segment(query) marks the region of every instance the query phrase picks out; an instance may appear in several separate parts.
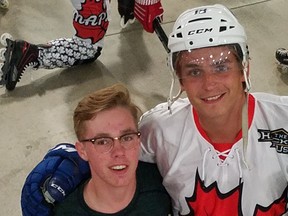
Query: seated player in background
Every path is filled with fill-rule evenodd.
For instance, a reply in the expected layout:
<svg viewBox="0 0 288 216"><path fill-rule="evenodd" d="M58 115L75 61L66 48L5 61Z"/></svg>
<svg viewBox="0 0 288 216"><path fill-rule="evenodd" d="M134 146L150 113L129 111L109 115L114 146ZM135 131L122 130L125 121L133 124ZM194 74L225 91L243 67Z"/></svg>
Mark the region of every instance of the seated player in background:
<svg viewBox="0 0 288 216"><path fill-rule="evenodd" d="M16 86L17 82L19 82L23 73L26 69L31 68L36 70L42 68L46 69L65 68L92 62L96 60L101 54L104 44L104 37L108 28L109 22L110 0L96 0L92 1L84 0L70 0L74 8L73 22L73 26L75 30L75 35L70 38L62 38L56 39L44 44L36 45L23 40L19 40L13 41L8 38L7 47L5 54L5 62L1 69L3 74L0 78L0 85L5 85L7 90L13 90ZM132 22L135 16L142 25L145 30L152 33L154 30L152 24L153 20L157 17L162 17L163 11L160 0L118 0L118 9L121 19L120 23L122 27L126 27L127 23Z"/></svg>

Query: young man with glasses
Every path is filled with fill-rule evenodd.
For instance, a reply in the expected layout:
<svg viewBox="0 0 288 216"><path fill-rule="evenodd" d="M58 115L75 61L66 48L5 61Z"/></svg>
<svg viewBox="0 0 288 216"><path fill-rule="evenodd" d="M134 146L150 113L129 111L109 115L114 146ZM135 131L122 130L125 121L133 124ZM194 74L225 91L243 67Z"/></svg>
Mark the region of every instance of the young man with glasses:
<svg viewBox="0 0 288 216"><path fill-rule="evenodd" d="M171 198L162 184L162 179L156 164L139 161L140 147L140 138L141 134L138 129L138 123L141 111L131 100L130 95L127 88L119 83L97 91L86 96L78 104L73 115L74 128L77 139L75 145L64 143L59 144L48 152L41 163L37 165L27 178L27 183L23 188L21 202L23 216L31 216L35 215L48 216L54 215L59 216L67 215L72 216L86 215L97 216L105 215L126 216L146 215L153 216L166 216L172 214L172 207ZM43 179L41 192L37 185ZM55 175L47 174L48 170L55 171Z"/></svg>
<svg viewBox="0 0 288 216"><path fill-rule="evenodd" d="M155 164L151 164L138 161L140 149L140 133L137 125L140 114L140 110L136 105L132 103L128 91L123 85L119 84L100 90L88 95L80 101L74 112L74 127L77 139L75 146L79 155L83 160L88 162L91 173L91 177L80 184L75 191L68 195L66 199L55 206L53 215L57 215L61 216L66 215L72 216L73 215L104 215L108 214L119 215L150 215L160 216L169 215L171 208L170 198L162 184L162 179Z"/></svg>

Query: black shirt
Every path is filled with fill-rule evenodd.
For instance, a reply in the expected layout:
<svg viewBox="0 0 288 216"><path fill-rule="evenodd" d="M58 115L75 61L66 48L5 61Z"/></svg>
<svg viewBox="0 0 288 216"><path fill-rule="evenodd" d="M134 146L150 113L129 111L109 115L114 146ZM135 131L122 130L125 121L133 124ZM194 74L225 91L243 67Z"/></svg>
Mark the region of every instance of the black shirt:
<svg viewBox="0 0 288 216"><path fill-rule="evenodd" d="M54 207L55 216L109 216L163 216L172 215L171 199L167 192L162 184L162 178L157 168L156 164L147 163L145 162L139 161L137 172L137 182L136 191L133 198L127 207L116 213L111 214L103 213L95 211L88 207L84 200L83 194L83 190L86 183L84 183L77 187L77 189L69 195L67 197L64 201L56 205L55 209Z"/></svg>

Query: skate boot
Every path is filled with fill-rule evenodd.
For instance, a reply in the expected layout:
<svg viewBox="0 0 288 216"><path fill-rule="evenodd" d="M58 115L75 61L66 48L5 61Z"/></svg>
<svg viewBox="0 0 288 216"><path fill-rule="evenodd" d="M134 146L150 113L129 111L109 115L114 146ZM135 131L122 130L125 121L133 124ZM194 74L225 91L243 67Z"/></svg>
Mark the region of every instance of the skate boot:
<svg viewBox="0 0 288 216"><path fill-rule="evenodd" d="M134 12L134 7L135 1L133 0L118 0L118 11L120 15L121 19L120 20L120 25L123 29L124 28L127 26L128 22L131 24L135 21Z"/></svg>
<svg viewBox="0 0 288 216"><path fill-rule="evenodd" d="M283 64L288 65L288 50L287 50L284 48L280 48L276 50L275 56L277 60L278 60L280 64Z"/></svg>
<svg viewBox="0 0 288 216"><path fill-rule="evenodd" d="M19 40L14 41L9 39L6 39L7 45L6 52L5 50L4 57L4 64L1 69L2 71L2 76L0 81L0 85L6 85L6 89L12 91L15 87L17 82L19 82L21 77L23 73L28 67L37 68L39 65L38 59L37 61L39 51L37 46L29 43L25 41Z"/></svg>
<svg viewBox="0 0 288 216"><path fill-rule="evenodd" d="M9 4L8 0L0 0L0 8L7 9L8 9L9 5Z"/></svg>

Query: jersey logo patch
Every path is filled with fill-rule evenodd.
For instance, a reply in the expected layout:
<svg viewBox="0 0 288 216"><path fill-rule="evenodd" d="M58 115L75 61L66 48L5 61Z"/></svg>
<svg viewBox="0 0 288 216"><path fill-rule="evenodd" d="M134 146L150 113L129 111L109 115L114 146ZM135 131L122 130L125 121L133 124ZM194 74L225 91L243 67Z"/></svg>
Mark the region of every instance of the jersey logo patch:
<svg viewBox="0 0 288 216"><path fill-rule="evenodd" d="M260 139L259 137L258 142L271 142L271 144L270 148L275 148L278 153L288 154L288 133L285 129L281 128L280 129L272 130L257 129L260 135Z"/></svg>

